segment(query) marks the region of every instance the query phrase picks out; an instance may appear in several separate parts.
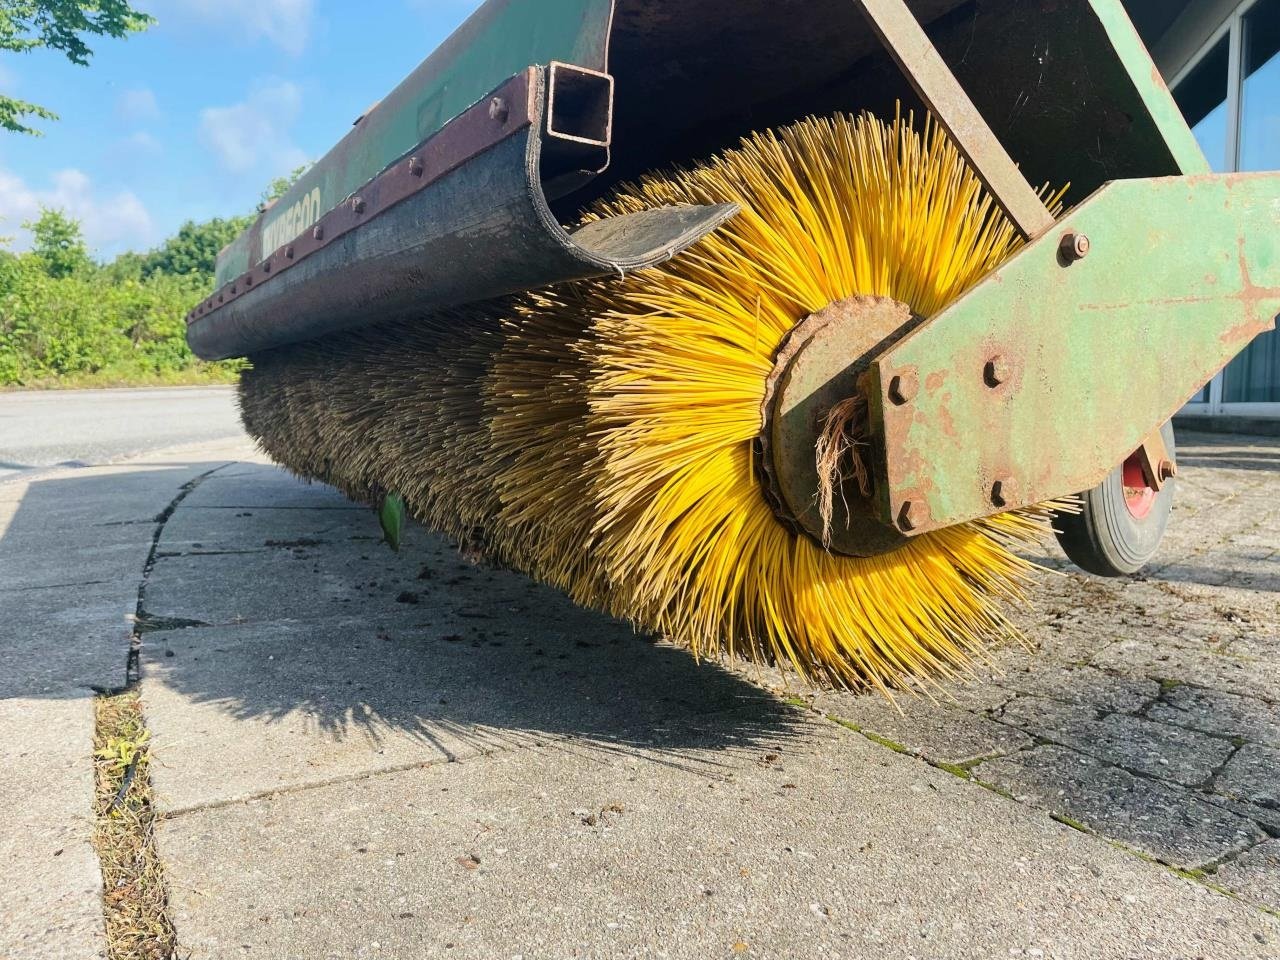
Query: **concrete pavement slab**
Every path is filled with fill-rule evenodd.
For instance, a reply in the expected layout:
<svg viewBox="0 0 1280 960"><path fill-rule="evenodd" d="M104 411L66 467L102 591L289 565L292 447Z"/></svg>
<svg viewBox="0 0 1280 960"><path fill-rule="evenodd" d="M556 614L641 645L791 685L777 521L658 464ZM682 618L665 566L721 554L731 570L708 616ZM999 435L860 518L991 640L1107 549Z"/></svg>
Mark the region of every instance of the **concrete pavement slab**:
<svg viewBox="0 0 1280 960"><path fill-rule="evenodd" d="M843 731L834 743L819 725L801 739L760 745L770 753L714 752L715 775L648 750L618 752L565 743L335 785L187 815L160 825L160 843L170 874L176 923L193 958L264 955L275 958L410 957L773 957L946 958L1273 957L1280 946L1280 926L1274 919L1047 819L1028 818L1002 798Z"/></svg>
<svg viewBox="0 0 1280 960"><path fill-rule="evenodd" d="M125 668L138 592L138 580L122 577L110 583L0 591L0 607L4 615L0 620L0 697L56 695L66 690L113 689L125 684Z"/></svg>
<svg viewBox="0 0 1280 960"><path fill-rule="evenodd" d="M0 889L0 956L8 960L52 960L106 957L101 898L101 874L92 843L93 769L91 759L94 724L93 694L83 690L49 698L15 697L0 700L0 806L5 812L4 828L0 830L0 864L4 864Z"/></svg>
<svg viewBox="0 0 1280 960"><path fill-rule="evenodd" d="M353 507L345 509L308 510L293 508L209 508L184 506L166 523L159 545L161 554L228 551L259 551L274 547L326 547L347 542L376 545L383 539L375 514L367 508Z"/></svg>
<svg viewBox="0 0 1280 960"><path fill-rule="evenodd" d="M155 737L153 779L162 808L177 811L409 766L445 762L567 738L584 738L616 748L659 745L670 750L748 745L763 735L784 739L794 712L737 676L709 665L698 667L685 652L637 638L628 627L576 608L544 589L536 621L512 614L482 621L461 617L456 606L412 607L400 616L269 623L149 634L145 644L143 698ZM516 578L494 572L494 580Z"/></svg>
<svg viewBox="0 0 1280 960"><path fill-rule="evenodd" d="M1230 655L1240 644L1272 642L1279 607L1262 591L1188 579L1093 580L1074 572L1042 576L1043 595L1019 614L1033 651L1010 649L994 658L998 670L943 702L907 701L901 716L878 700L828 693L810 701L936 764L975 763L975 776L1017 794L1022 804L904 758L832 725L843 746L832 747L757 684L797 693L769 671L698 669L683 653L647 643L513 574L476 568L415 527L401 555L382 547L371 511L351 508L266 467L234 465L205 480L168 519L145 605L154 618L224 625L147 633L145 698L159 756L152 776L173 817L162 827L183 942L202 957L249 951L285 956L547 955L663 955L777 955L906 956L914 922L918 956L1131 956L1267 956L1279 954L1273 922L1092 837L1052 824L1045 809L1150 856L1184 867L1250 864L1240 896L1267 906L1253 891L1279 876L1269 859L1248 856L1266 840L1267 808L1213 790L1220 767L1256 789L1258 763L1225 765L1240 738L1269 737L1264 695L1278 688L1264 659ZM719 828L708 798L759 769L776 770L782 781L741 790L728 807L785 823L802 799L828 812L819 835L843 855L855 827L881 830L865 842L902 851L877 866L885 886L837 872L823 884L798 867L709 920L666 889L687 865L706 873ZM525 798L567 796L583 785L589 798L573 806L579 826L615 836L617 813L661 793L663 824L696 823L669 845L650 835L586 860ZM868 779L862 768L804 795L809 766L836 762L841 750L864 751L896 772ZM428 827L483 839L499 811L519 810L515 843L446 851ZM902 839L972 823L968 853L944 845L945 864ZM794 927L803 910L826 919L849 915L884 937ZM1183 518L1201 546L1215 526L1209 492ZM631 799L608 800L593 772L620 764ZM1248 550L1200 551L1229 572L1257 562ZM1001 813L979 822L952 803L977 793ZM506 792L484 797L481 769L508 771ZM1097 881L1112 869L1134 870L1123 893ZM555 870L508 862L513 849L531 850ZM502 867L485 900L465 885ZM743 861L770 864L767 849L747 848ZM991 852L1007 822L1013 824L1009 849ZM898 915L875 898L886 889L898 897ZM400 836L413 843L381 853ZM885 928L874 908L896 917Z"/></svg>

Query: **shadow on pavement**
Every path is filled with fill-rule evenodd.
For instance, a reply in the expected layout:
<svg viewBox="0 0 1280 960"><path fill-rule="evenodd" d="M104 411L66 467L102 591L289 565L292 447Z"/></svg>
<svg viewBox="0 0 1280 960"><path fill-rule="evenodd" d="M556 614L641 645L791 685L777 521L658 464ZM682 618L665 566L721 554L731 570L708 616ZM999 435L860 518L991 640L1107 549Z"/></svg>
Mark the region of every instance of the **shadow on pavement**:
<svg viewBox="0 0 1280 960"><path fill-rule="evenodd" d="M793 707L714 663L697 663L687 652L635 635L627 625L572 605L564 596L510 571L473 566L443 541L415 527L398 555L381 543L376 517L321 485L303 485L275 470L238 464L203 483L168 520L143 597L144 667L157 686L186 700L203 719L190 721L192 736L261 738L274 749L287 749L286 733L326 751L335 742L366 750L413 753L412 743L448 758L498 748L514 739L582 738L604 745L669 752L748 746L789 736L802 717Z"/></svg>

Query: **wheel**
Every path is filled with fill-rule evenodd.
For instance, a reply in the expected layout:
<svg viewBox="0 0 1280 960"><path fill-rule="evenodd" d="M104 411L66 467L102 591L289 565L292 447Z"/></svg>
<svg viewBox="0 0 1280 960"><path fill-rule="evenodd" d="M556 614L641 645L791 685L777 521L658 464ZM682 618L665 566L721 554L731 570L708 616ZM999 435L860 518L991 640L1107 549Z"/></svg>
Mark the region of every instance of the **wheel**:
<svg viewBox="0 0 1280 960"><path fill-rule="evenodd" d="M1122 576L1137 572L1151 560L1162 541L1173 505L1176 480L1167 480L1158 492L1148 485L1142 469L1139 454L1134 453L1098 486L1082 494L1083 508L1079 514L1058 514L1055 525L1059 542L1069 558L1085 571L1104 577ZM1174 454L1174 432L1171 422L1160 428L1169 454Z"/></svg>

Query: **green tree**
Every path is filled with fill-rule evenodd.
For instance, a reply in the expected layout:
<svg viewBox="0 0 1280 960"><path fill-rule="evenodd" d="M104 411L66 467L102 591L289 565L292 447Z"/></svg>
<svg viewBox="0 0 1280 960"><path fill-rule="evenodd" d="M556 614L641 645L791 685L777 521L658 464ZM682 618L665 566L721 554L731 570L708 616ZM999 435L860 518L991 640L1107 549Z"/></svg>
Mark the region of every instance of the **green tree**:
<svg viewBox="0 0 1280 960"><path fill-rule="evenodd" d="M310 162L296 168L287 175L273 179L261 195L261 205L266 206L281 197L312 167Z"/></svg>
<svg viewBox="0 0 1280 960"><path fill-rule="evenodd" d="M146 278L156 274L199 276L205 278L212 278L217 253L251 224L253 217L245 216L225 219L218 218L202 223L188 221L180 227L178 233L144 258L141 267L141 275Z"/></svg>
<svg viewBox="0 0 1280 960"><path fill-rule="evenodd" d="M92 53L85 41L85 37L96 36L122 38L133 32L143 30L153 22L153 18L132 8L128 0L0 0L0 51L25 52L43 48L61 52L75 65L86 66ZM28 118L54 120L58 117L45 107L0 94L0 127L14 132L39 135L39 131L25 123Z"/></svg>
<svg viewBox="0 0 1280 960"><path fill-rule="evenodd" d="M23 227L31 231L33 238L32 253L39 259L48 275L54 278L64 278L93 266L82 234L80 222L58 209L42 207L38 219L22 223Z"/></svg>

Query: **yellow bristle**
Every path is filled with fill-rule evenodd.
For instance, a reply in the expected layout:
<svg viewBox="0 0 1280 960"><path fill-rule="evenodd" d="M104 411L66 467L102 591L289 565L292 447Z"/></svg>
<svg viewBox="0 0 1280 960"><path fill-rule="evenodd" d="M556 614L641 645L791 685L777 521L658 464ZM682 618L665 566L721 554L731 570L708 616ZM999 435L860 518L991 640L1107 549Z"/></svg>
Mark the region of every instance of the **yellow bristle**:
<svg viewBox="0 0 1280 960"><path fill-rule="evenodd" d="M1028 567L1006 545L1043 534L1043 525L1028 517L998 518L917 538L898 552L868 560L836 556L782 526L761 496L751 446L761 427L761 404L776 349L795 323L828 304L859 293L893 297L925 317L945 307L1013 252L1021 242L944 133L928 122L921 134L905 119L889 124L865 117L809 120L774 134L760 134L707 165L669 177L650 178L598 211L607 216L661 203L738 202L743 213L692 250L659 268L616 281L588 284L580 308L592 324L591 432L599 438L596 484L598 546L610 588L595 603L660 630L704 656L725 652L787 662L806 675L848 685L892 685L909 676L957 673L990 641L1013 635L994 598L1016 597Z"/></svg>

